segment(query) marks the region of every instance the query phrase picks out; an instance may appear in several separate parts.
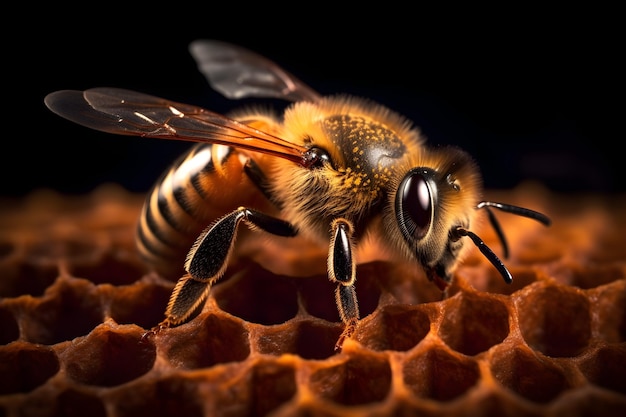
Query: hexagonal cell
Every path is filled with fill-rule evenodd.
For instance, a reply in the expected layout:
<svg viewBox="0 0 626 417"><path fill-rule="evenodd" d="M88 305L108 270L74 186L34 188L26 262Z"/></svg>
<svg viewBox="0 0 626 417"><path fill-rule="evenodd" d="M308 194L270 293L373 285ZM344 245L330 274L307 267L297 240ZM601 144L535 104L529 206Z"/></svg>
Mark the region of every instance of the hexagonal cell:
<svg viewBox="0 0 626 417"><path fill-rule="evenodd" d="M199 390L201 379L182 373L178 373L154 378L142 382L134 381L130 383L127 389L120 389L106 399L106 403L114 410L113 415L120 417L134 417L139 416L162 417L174 416L197 417L205 416L204 408L207 401L207 393Z"/></svg>
<svg viewBox="0 0 626 417"><path fill-rule="evenodd" d="M416 354L412 355L404 362L403 373L403 380L410 391L416 396L441 401L448 401L460 397L477 384L480 378L480 373L477 362L460 354L452 353L434 344L420 350Z"/></svg>
<svg viewBox="0 0 626 417"><path fill-rule="evenodd" d="M314 277L297 278L297 284L299 292L300 300L305 311L312 316L331 322L339 322L340 318L335 300L335 295L336 284L330 282L326 275Z"/></svg>
<svg viewBox="0 0 626 417"><path fill-rule="evenodd" d="M343 405L358 405L374 403L383 401L389 393L391 388L391 369L390 364L386 356L378 353L358 351L359 352L351 352L350 356L320 367L312 372L310 379L310 389L317 395L321 397Z"/></svg>
<svg viewBox="0 0 626 417"><path fill-rule="evenodd" d="M250 351L248 336L248 331L241 320L232 317L222 312L216 313L203 313L188 323L165 330L155 336L154 343L159 344L164 356L176 367L182 369L196 369L210 367L220 363L237 362L243 361L248 358Z"/></svg>
<svg viewBox="0 0 626 417"><path fill-rule="evenodd" d="M569 357L579 355L588 345L591 338L591 316L590 303L586 295L581 291L574 288L546 283L538 283L527 288L514 297L518 312L520 330L525 340L532 348L549 356L560 357Z"/></svg>
<svg viewBox="0 0 626 417"><path fill-rule="evenodd" d="M511 283L505 282L500 273L491 265L483 265L482 267L470 274L464 271L464 275L468 275L468 279L471 283L472 287L478 291L506 295L510 295L528 286L537 281L541 280L544 276L541 272L536 270L509 263L503 260L513 278Z"/></svg>
<svg viewBox="0 0 626 417"><path fill-rule="evenodd" d="M290 402L297 392L296 371L294 361L268 357L256 357L243 364L234 364L194 373L185 377L180 374L160 381L153 395L159 396L156 402L161 408L155 412L157 416L183 415L188 416L204 416L208 415L237 417L256 416L271 416L273 412ZM137 415L148 415L150 408L146 410L137 410ZM179 399L170 394L178 393Z"/></svg>
<svg viewBox="0 0 626 417"><path fill-rule="evenodd" d="M462 292L445 302L443 318L439 331L439 335L444 342L453 349L467 355L475 355L488 349L504 340L509 333L509 313L507 307L499 300L487 294Z"/></svg>
<svg viewBox="0 0 626 417"><path fill-rule="evenodd" d="M68 388L59 393L54 413L51 417L80 417L84 416L97 417L107 417L106 402L107 401L95 394L82 390L72 388Z"/></svg>
<svg viewBox="0 0 626 417"><path fill-rule="evenodd" d="M582 372L592 384L626 395L626 346L620 345L603 346L581 361L579 366Z"/></svg>
<svg viewBox="0 0 626 417"><path fill-rule="evenodd" d="M616 263L592 264L582 265L576 262L564 262L554 266L550 270L551 275L560 283L584 289L589 289L594 288L624 279L626 276L626 266Z"/></svg>
<svg viewBox="0 0 626 417"><path fill-rule="evenodd" d="M507 346L497 350L491 361L490 367L495 379L508 389L531 401L539 403L548 403L570 388L571 385L559 364L554 360L536 354L522 344L514 347Z"/></svg>
<svg viewBox="0 0 626 417"><path fill-rule="evenodd" d="M430 311L430 306L422 305L413 306L397 305L387 305L374 312L371 320L361 322L356 335L357 340L365 346L376 351L390 350L401 351L406 351L417 345L429 333L431 324Z"/></svg>
<svg viewBox="0 0 626 417"><path fill-rule="evenodd" d="M319 275L319 276L300 278L294 278L299 291L300 298L302 305L306 312L316 317L332 322L336 322L340 321L338 310L335 300L335 291L338 284L330 281L326 275ZM364 264L357 266L355 287L360 316L362 318L368 316L377 308L381 292L379 283L381 268L377 268L374 264Z"/></svg>
<svg viewBox="0 0 626 417"><path fill-rule="evenodd" d="M269 326L255 326L254 338L253 342L260 353L279 355L287 353L295 354L306 359L325 359L335 354L335 345L343 329L343 325L338 323L330 323L324 320L309 317L291 320L281 325Z"/></svg>
<svg viewBox="0 0 626 417"><path fill-rule="evenodd" d="M58 264L38 265L34 265L20 261L18 262L8 262L4 265L0 265L0 297L17 297L22 295L41 296L50 285L52 285L59 275Z"/></svg>
<svg viewBox="0 0 626 417"><path fill-rule="evenodd" d="M84 278L96 284L108 283L114 285L125 285L133 283L140 279L147 270L143 265L134 260L122 258L110 253L106 253L97 263L70 263L68 266L68 271L73 277Z"/></svg>
<svg viewBox="0 0 626 417"><path fill-rule="evenodd" d="M90 283L81 279L63 278L57 280L46 293L45 297L32 303L22 313L25 317L23 328L24 338L31 342L51 345L79 337L87 334L94 328L103 321L103 314L99 296L95 287Z"/></svg>
<svg viewBox="0 0 626 417"><path fill-rule="evenodd" d="M292 366L271 360L262 360L252 365L250 376L250 383L249 387L251 396L247 402L249 415L256 416L265 416L290 400L297 393L297 384L295 376L295 370Z"/></svg>
<svg viewBox="0 0 626 417"><path fill-rule="evenodd" d="M368 274L380 289L380 299L391 300L397 303L415 305L433 302L441 301L443 297L443 293L438 287L428 280L422 268L418 265L414 263L404 263L372 262L362 266L367 268ZM378 305L374 304L374 308Z"/></svg>
<svg viewBox="0 0 626 417"><path fill-rule="evenodd" d="M165 310L174 285L166 286L149 283L138 282L134 284L120 287L102 286L99 291L109 302L107 305L109 309L108 313L112 319L121 324L136 324L147 329L154 327L164 319Z"/></svg>
<svg viewBox="0 0 626 417"><path fill-rule="evenodd" d="M4 307L0 306L0 345L4 345L9 343L18 339L20 335L19 327L16 319L14 315L11 311Z"/></svg>
<svg viewBox="0 0 626 417"><path fill-rule="evenodd" d="M0 379L0 395L20 393L27 393L45 384L47 380L56 374L60 368L59 359L54 351L48 347L36 345L25 342L17 341L4 346L0 346Z"/></svg>
<svg viewBox="0 0 626 417"><path fill-rule="evenodd" d="M572 417L589 417L593 416L610 417L622 417L626 408L626 396L611 391L600 389L592 385L588 385L580 389L574 389L565 393L553 402L543 408L556 411L552 415ZM546 416L549 412L543 412L539 417Z"/></svg>
<svg viewBox="0 0 626 417"><path fill-rule="evenodd" d="M292 318L297 314L298 308L297 291L292 278L277 276L257 266L250 265L250 267L240 270L229 277L227 281L214 286L212 290L212 295L221 309L229 313L252 323L268 325L282 323Z"/></svg>
<svg viewBox="0 0 626 417"><path fill-rule="evenodd" d="M141 331L135 326L112 328L104 324L94 329L88 336L76 342L62 354L63 363L68 376L75 381L87 385L111 387L125 383L144 375L152 369L156 356L156 347L152 343L141 342Z"/></svg>

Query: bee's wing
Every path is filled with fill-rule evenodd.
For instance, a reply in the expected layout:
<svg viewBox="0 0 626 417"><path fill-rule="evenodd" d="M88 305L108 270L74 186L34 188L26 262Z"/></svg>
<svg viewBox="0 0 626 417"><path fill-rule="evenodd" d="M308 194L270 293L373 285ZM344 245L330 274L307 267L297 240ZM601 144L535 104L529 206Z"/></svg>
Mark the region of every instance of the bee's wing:
<svg viewBox="0 0 626 417"><path fill-rule="evenodd" d="M190 52L197 63L200 71L206 77L213 88L228 98L237 99L248 97L278 98L291 101L316 101L320 99L320 95L295 77L268 59L244 48L221 41L209 40L196 40L191 43L189 47Z"/></svg>
<svg viewBox="0 0 626 417"><path fill-rule="evenodd" d="M46 96L44 101L48 108L58 115L81 125L100 131L117 134L223 144L276 156L307 166L311 163L306 148L258 130L222 115L191 105L178 103L138 92L114 88L95 88L83 91L63 90L52 93Z"/></svg>

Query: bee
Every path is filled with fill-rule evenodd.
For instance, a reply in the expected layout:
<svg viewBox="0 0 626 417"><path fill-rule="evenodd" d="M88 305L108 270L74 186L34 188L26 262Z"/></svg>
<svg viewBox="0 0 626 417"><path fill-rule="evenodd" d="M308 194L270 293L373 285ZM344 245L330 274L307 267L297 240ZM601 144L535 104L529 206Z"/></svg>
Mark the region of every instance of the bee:
<svg viewBox="0 0 626 417"><path fill-rule="evenodd" d="M478 166L466 152L455 147L428 147L419 129L403 116L375 101L344 94L323 96L268 59L242 47L216 40L200 40L190 43L190 51L212 88L233 100L246 97L277 98L289 102L280 118L271 111L248 108L228 117L206 109L124 89L96 88L83 91L62 90L49 94L44 100L49 109L61 116L86 127L115 134L197 142L166 171L148 195L139 221L137 236L139 252L161 274L179 274L162 322L149 331L153 334L186 321L205 302L211 288L237 254L235 239L243 222L251 233L288 238L301 237L327 253L326 269L329 279L336 284L335 299L343 329L335 348L340 351L345 340L353 336L360 317L355 289L358 252L368 239L374 239L391 258L421 265L427 278L444 290L473 242L508 284L513 277L498 256L471 230L481 209L485 212L503 246L504 257L508 255L507 243L492 208L533 219L547 226L551 220L543 214L523 207L481 200L482 182Z"/></svg>

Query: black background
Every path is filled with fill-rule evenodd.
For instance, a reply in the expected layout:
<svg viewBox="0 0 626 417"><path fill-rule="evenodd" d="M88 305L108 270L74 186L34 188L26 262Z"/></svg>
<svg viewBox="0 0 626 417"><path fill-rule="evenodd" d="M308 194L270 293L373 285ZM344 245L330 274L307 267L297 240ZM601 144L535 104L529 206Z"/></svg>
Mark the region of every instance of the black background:
<svg viewBox="0 0 626 417"><path fill-rule="evenodd" d="M111 86L127 88L224 112L244 104L240 101L229 101L213 91L198 70L186 47L196 38L213 38L238 43L267 56L323 94L343 92L370 97L409 117L419 126L431 145L455 144L469 151L479 163L487 188L511 188L526 179L539 180L556 192L588 191L625 192L620 151L624 135L619 125L624 113L617 110L624 97L617 91L622 75L619 62L623 53L615 11L595 9L458 10L430 11L380 4L370 10L357 5L342 13L329 6L303 2L298 9L274 10L279 6L257 5L255 11L246 6L210 5L197 9L187 5L169 4L150 13L131 13L119 4L91 4L89 10L38 10L43 19L26 21L5 39L4 143L2 171L2 196L21 196L45 186L73 195L87 192L104 182L117 182L132 191L143 192L188 144L171 141L109 135L77 126L51 113L43 104L44 95L55 90Z"/></svg>

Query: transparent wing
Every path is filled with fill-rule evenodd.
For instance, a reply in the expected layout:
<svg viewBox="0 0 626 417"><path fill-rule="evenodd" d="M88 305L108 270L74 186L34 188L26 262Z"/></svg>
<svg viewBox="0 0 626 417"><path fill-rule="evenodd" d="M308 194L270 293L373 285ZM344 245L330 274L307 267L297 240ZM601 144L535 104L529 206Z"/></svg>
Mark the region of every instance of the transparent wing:
<svg viewBox="0 0 626 417"><path fill-rule="evenodd" d="M251 97L278 98L293 101L317 101L321 96L294 76L289 73L270 60L247 49L221 41L209 40L196 40L190 44L189 49L191 54L196 61L200 72L205 75L212 87L228 98L235 99Z"/></svg>
<svg viewBox="0 0 626 417"><path fill-rule="evenodd" d="M178 103L161 98L129 90L113 88L95 88L83 91L63 90L51 93L45 97L45 103L50 110L62 117L92 129L115 134L222 144L281 157L307 167L312 163L307 148L284 140L214 112L191 105Z"/></svg>

